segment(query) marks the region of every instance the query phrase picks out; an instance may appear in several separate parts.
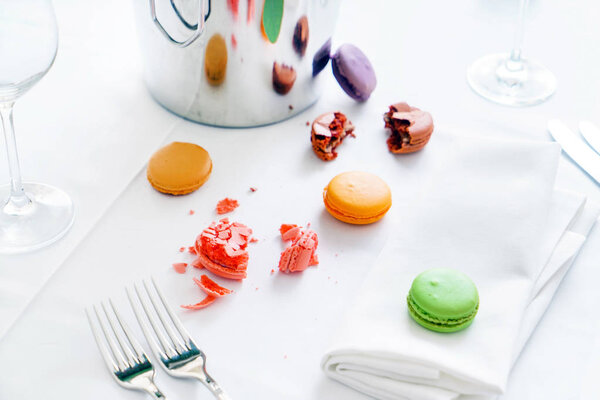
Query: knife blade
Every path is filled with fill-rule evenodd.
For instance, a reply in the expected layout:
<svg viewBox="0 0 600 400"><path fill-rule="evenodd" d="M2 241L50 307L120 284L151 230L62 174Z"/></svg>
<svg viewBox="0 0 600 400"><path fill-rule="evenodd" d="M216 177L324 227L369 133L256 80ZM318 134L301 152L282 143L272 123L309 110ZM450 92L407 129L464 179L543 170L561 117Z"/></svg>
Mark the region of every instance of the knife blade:
<svg viewBox="0 0 600 400"><path fill-rule="evenodd" d="M560 120L553 119L548 122L547 128L554 140L560 144L564 152L572 158L579 166L583 170L600 185L600 156L584 143L582 139L571 130Z"/></svg>
<svg viewBox="0 0 600 400"><path fill-rule="evenodd" d="M588 143L596 152L600 154L600 129L596 125L589 121L581 121L579 125L579 130L582 135Z"/></svg>

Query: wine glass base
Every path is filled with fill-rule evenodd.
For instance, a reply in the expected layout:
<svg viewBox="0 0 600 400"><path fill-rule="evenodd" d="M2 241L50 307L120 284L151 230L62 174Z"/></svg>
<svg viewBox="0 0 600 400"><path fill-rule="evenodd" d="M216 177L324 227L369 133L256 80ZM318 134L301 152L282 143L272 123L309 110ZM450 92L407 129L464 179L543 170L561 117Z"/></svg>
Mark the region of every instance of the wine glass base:
<svg viewBox="0 0 600 400"><path fill-rule="evenodd" d="M73 204L69 196L61 190L48 185L36 183L24 183L25 194L33 201L29 206L17 215L12 215L4 212L3 205L10 192L10 185L0 186L0 220L0 254L29 252L46 246L60 239L71 228L74 217L74 209Z"/></svg>
<svg viewBox="0 0 600 400"><path fill-rule="evenodd" d="M555 92L557 84L555 76L541 64L533 60L523 59L519 65L520 69L516 70L510 68L509 54L493 54L477 59L467 70L467 80L471 88L478 94L486 99L499 104L511 106L528 106L538 104L546 100Z"/></svg>

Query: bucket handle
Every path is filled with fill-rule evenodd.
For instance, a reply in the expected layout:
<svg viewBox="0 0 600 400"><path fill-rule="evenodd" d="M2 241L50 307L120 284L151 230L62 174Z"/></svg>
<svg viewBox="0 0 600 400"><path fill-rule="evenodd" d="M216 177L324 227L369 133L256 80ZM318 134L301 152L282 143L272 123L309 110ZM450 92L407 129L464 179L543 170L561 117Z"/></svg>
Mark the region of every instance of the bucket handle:
<svg viewBox="0 0 600 400"><path fill-rule="evenodd" d="M199 10L196 24L192 25L187 22L179 12L172 0L171 4L177 15L180 20L187 27L194 30L194 33L188 38L186 40L180 41L172 37L166 30L158 19L156 13L156 9L155 0L149 0L151 17L158 30L172 43L183 48L188 46L200 37L204 31L206 21L210 15L211 11L211 0L199 0ZM208 5L208 12L204 16L205 5Z"/></svg>

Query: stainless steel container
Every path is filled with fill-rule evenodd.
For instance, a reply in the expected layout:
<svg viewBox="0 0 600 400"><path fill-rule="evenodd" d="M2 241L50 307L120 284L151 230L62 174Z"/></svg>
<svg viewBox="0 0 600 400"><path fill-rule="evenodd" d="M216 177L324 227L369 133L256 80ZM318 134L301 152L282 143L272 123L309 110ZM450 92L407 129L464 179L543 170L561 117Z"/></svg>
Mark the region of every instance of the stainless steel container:
<svg viewBox="0 0 600 400"><path fill-rule="evenodd" d="M313 56L332 37L341 0L134 0L134 9L144 64L144 79L153 97L166 108L179 115L194 121L213 125L233 127L247 127L273 123L297 114L315 102L320 96L322 75L329 74L328 69L313 77ZM274 64L293 68L296 77L290 89L274 83ZM280 25L279 35L274 39L278 21ZM224 71L211 71L224 66ZM279 19L278 8L284 11ZM284 77L289 82L289 74Z"/></svg>

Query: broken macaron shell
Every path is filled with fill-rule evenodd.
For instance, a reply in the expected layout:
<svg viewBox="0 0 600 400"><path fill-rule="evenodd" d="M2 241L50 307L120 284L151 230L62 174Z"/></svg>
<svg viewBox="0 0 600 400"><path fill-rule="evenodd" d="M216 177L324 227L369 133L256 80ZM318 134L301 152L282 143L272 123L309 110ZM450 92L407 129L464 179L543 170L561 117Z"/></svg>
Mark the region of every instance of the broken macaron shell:
<svg viewBox="0 0 600 400"><path fill-rule="evenodd" d="M309 267L318 264L318 259L316 254L316 250L318 246L318 236L312 229L295 226L282 233L282 240L286 241L291 239L291 245L284 250L281 254L278 267L280 271L285 273L294 272L299 272L303 271ZM280 233L283 227L283 224Z"/></svg>
<svg viewBox="0 0 600 400"><path fill-rule="evenodd" d="M193 278L193 280L200 289L202 289L207 295L215 297L220 297L224 296L233 292L232 290L226 288L219 285L211 279L206 275L202 275L201 279Z"/></svg>
<svg viewBox="0 0 600 400"><path fill-rule="evenodd" d="M221 215L224 214L229 213L233 211L239 206L239 202L237 200L229 198L224 198L217 203L216 210L217 214Z"/></svg>
<svg viewBox="0 0 600 400"><path fill-rule="evenodd" d="M213 303L217 298L218 297L210 296L206 296L203 300L198 303L189 305L181 305L182 308L192 310L197 310L205 308Z"/></svg>
<svg viewBox="0 0 600 400"><path fill-rule="evenodd" d="M391 134L387 141L389 151L396 154L406 154L418 151L425 147L429 141L434 129L433 120L431 114L411 106L404 102L400 102L389 106L389 110L384 115L385 128L390 129Z"/></svg>
<svg viewBox="0 0 600 400"><path fill-rule="evenodd" d="M312 124L311 133L311 142L314 153L323 161L330 161L337 158L337 154L336 149L343 141L348 136L354 136L354 127L344 114L340 112L331 112L320 115Z"/></svg>

